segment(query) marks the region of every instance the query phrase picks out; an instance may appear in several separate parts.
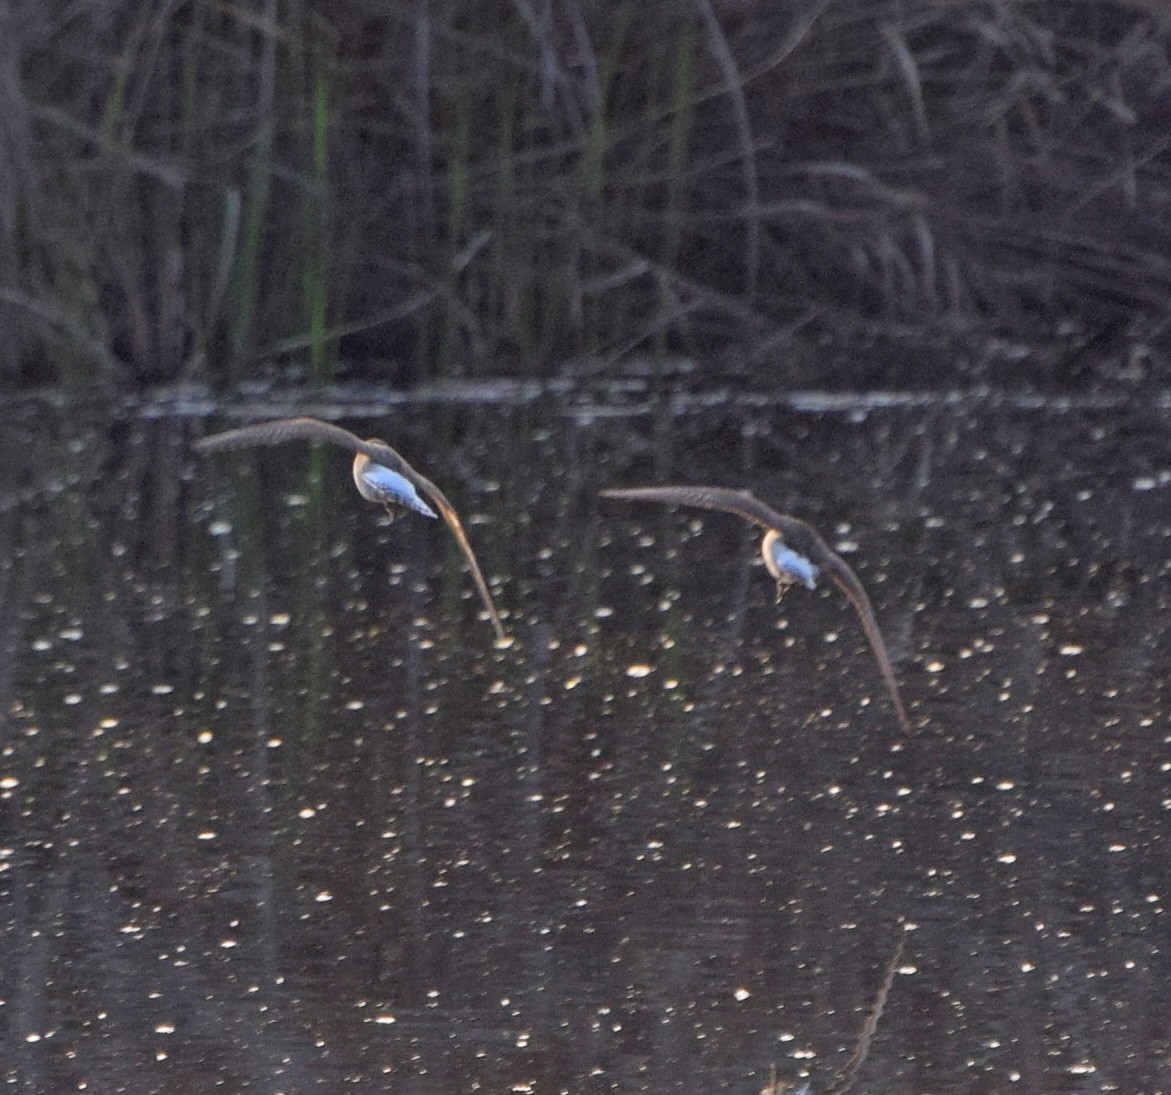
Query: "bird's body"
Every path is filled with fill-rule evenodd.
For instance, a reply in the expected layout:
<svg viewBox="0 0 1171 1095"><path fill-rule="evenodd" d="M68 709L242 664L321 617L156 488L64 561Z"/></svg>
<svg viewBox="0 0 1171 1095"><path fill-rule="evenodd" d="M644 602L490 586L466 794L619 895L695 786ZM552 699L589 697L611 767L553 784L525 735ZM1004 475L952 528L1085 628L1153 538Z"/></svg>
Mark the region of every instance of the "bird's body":
<svg viewBox="0 0 1171 1095"><path fill-rule="evenodd" d="M814 590L821 570L811 560L788 547L779 533L774 529L769 529L762 540L761 551L767 568L780 587L798 582L810 590Z"/></svg>
<svg viewBox="0 0 1171 1095"><path fill-rule="evenodd" d="M353 459L352 473L355 484L362 497L369 501L381 504L390 510L399 507L433 519L438 516L422 499L412 483L402 475L382 465L376 464L363 454L358 452Z"/></svg>
<svg viewBox="0 0 1171 1095"><path fill-rule="evenodd" d="M677 487L668 486L607 490L601 492L606 497L691 506L734 513L765 529L761 549L766 567L778 584L779 592L796 581L813 590L820 574L824 573L846 596L858 616L903 729L909 732L910 726L887 650L867 593L854 571L831 549L813 527L790 515L782 514L761 502L748 492L716 487Z"/></svg>
<svg viewBox="0 0 1171 1095"><path fill-rule="evenodd" d="M457 513L440 488L416 471L392 446L377 438L365 440L334 424L307 417L298 417L257 423L196 440L193 446L199 452L214 452L232 448L270 445L297 440L321 441L337 445L354 453L352 472L355 484L363 498L385 506L391 513L397 506L431 518L438 516L422 495L433 504L449 528L466 560L478 592L498 638L504 638L503 628L487 585Z"/></svg>

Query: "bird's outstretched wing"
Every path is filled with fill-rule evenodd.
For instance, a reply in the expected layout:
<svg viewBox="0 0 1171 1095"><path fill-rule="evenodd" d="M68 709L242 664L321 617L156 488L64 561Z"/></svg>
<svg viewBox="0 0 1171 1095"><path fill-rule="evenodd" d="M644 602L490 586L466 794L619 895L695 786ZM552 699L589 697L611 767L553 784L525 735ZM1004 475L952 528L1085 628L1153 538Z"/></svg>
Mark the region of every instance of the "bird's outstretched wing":
<svg viewBox="0 0 1171 1095"><path fill-rule="evenodd" d="M829 551L817 562L820 567L846 596L858 616L887 688L902 727L907 733L911 729L886 646L867 593L859 578L844 560L834 552Z"/></svg>
<svg viewBox="0 0 1171 1095"><path fill-rule="evenodd" d="M355 453L363 454L375 463L400 473L434 502L457 543L470 569L476 588L498 638L504 638L503 627L489 590L457 512L438 487L419 473L393 447L378 439L364 440L337 425L309 417L294 417L263 422L237 428L197 440L192 447L203 453L235 448L277 444L298 440L319 441L334 444Z"/></svg>
<svg viewBox="0 0 1171 1095"><path fill-rule="evenodd" d="M195 450L201 452L216 452L227 449L271 445L300 440L319 441L334 444L355 453L363 453L376 462L400 471L405 460L387 445L379 444L378 449L384 457L390 454L388 459L378 459L372 445L337 425L309 417L295 417L267 421L236 428L197 440L192 444Z"/></svg>
<svg viewBox="0 0 1171 1095"><path fill-rule="evenodd" d="M766 529L775 529L789 547L794 548L825 572L833 582L845 595L858 616L903 729L909 731L910 725L900 694L887 649L866 590L854 572L842 558L830 549L818 532L804 521L773 509L747 491L705 486L665 486L603 490L603 496L621 499L683 505L730 512Z"/></svg>
<svg viewBox="0 0 1171 1095"><path fill-rule="evenodd" d="M407 478L433 502L451 532L464 556L476 587L498 639L503 640L506 636L489 589L457 513L442 491L430 480L416 472L404 462L400 471ZM371 441L371 446L384 443Z"/></svg>
<svg viewBox="0 0 1171 1095"><path fill-rule="evenodd" d="M691 506L734 513L766 529L774 528L783 533L787 525L796 520L778 512L758 500L748 491L706 486L662 486L601 490L602 496L620 499L656 502Z"/></svg>
<svg viewBox="0 0 1171 1095"><path fill-rule="evenodd" d="M776 510L762 502L748 491L706 486L665 486L661 487L610 489L601 491L603 496L631 500L649 501L690 506L733 513L765 529L774 529L780 533L785 543L820 566L820 559L832 552L816 530L804 521Z"/></svg>

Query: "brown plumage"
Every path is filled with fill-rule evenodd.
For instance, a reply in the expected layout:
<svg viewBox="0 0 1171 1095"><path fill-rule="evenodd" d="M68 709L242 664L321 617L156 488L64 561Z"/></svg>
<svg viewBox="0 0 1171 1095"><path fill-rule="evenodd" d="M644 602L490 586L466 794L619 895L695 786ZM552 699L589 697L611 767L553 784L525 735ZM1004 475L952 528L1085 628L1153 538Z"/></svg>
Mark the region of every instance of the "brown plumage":
<svg viewBox="0 0 1171 1095"><path fill-rule="evenodd" d="M406 497L398 497L379 491L369 476L373 466L387 469L400 476L414 489L422 492L433 502L455 539L467 563L477 590L498 638L504 638L504 631L488 587L457 513L441 490L431 481L417 472L397 451L379 438L364 440L336 425L305 416L257 423L196 440L192 446L199 452L214 452L234 448L276 444L299 440L328 442L355 453L352 470L356 486L365 498L383 503L390 510L393 505L403 505L425 514L429 513L425 506L421 509Z"/></svg>
<svg viewBox="0 0 1171 1095"><path fill-rule="evenodd" d="M608 490L600 492L605 497L691 506L734 513L767 530L761 548L767 568L781 586L799 579L811 587L817 570L822 570L845 595L858 615L903 729L909 732L910 726L886 647L869 598L860 580L842 558L832 551L815 529L801 520L774 510L746 491L704 486L667 486ZM786 548L799 557L788 564L776 553ZM799 566L803 563L813 564L813 575Z"/></svg>

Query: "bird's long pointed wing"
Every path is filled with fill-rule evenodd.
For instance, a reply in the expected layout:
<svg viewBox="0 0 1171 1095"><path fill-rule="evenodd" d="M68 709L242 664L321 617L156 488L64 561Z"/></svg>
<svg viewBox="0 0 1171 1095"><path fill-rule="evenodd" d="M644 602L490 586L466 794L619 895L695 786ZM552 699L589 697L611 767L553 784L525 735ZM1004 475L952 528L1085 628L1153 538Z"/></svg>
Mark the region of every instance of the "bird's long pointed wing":
<svg viewBox="0 0 1171 1095"><path fill-rule="evenodd" d="M761 502L747 491L707 486L662 486L601 490L602 496L620 499L684 505L728 512L738 515L766 529L773 528L783 533L795 519L780 513Z"/></svg>
<svg viewBox="0 0 1171 1095"><path fill-rule="evenodd" d="M199 452L214 452L234 448L277 444L298 440L320 441L337 445L352 452L364 454L375 463L398 472L427 494L436 505L466 560L478 592L498 638L504 638L503 628L489 590L457 513L440 489L419 473L392 447L379 439L364 440L337 425L308 417L294 417L263 422L233 429L194 441L193 447Z"/></svg>
<svg viewBox="0 0 1171 1095"><path fill-rule="evenodd" d="M798 519L774 510L746 491L704 486L666 486L603 490L603 496L622 499L694 506L734 513L762 527L776 529L788 543L825 571L850 602L858 616L904 730L909 732L910 726L885 644L865 588L854 572L825 542L812 526Z"/></svg>
<svg viewBox="0 0 1171 1095"><path fill-rule="evenodd" d="M457 512L442 492L435 484L406 465L402 472L417 488L425 493L436 506L456 541L467 563L475 585L498 639L504 640L505 633L488 586L485 580Z"/></svg>
<svg viewBox="0 0 1171 1095"><path fill-rule="evenodd" d="M859 618L869 644L874 655L903 729L908 733L911 729L887 649L866 590L852 569L834 552L828 551L825 557L818 562L821 568L847 597Z"/></svg>
<svg viewBox="0 0 1171 1095"><path fill-rule="evenodd" d="M251 424L199 439L193 443L193 448L200 452L215 452L228 449L278 444L298 440L319 441L333 444L355 453L363 453L378 463L398 471L406 461L388 445L367 442L337 425L309 417L294 417Z"/></svg>

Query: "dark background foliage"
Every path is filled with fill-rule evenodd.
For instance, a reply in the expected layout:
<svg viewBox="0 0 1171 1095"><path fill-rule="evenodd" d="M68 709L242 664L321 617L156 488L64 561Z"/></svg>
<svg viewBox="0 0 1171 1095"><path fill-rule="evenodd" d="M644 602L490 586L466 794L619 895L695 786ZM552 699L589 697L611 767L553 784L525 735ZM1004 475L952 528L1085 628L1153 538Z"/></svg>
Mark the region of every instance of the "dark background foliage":
<svg viewBox="0 0 1171 1095"><path fill-rule="evenodd" d="M724 0L394 0L207 2L203 0L13 0L0 15L0 384L114 391L186 381L227 389L258 380L370 379L400 387L439 377L609 375L637 362L691 361L698 380L784 387L1014 382L1042 386L1164 379L1167 335L1171 6L1156 1L860 0L737 3Z"/></svg>

